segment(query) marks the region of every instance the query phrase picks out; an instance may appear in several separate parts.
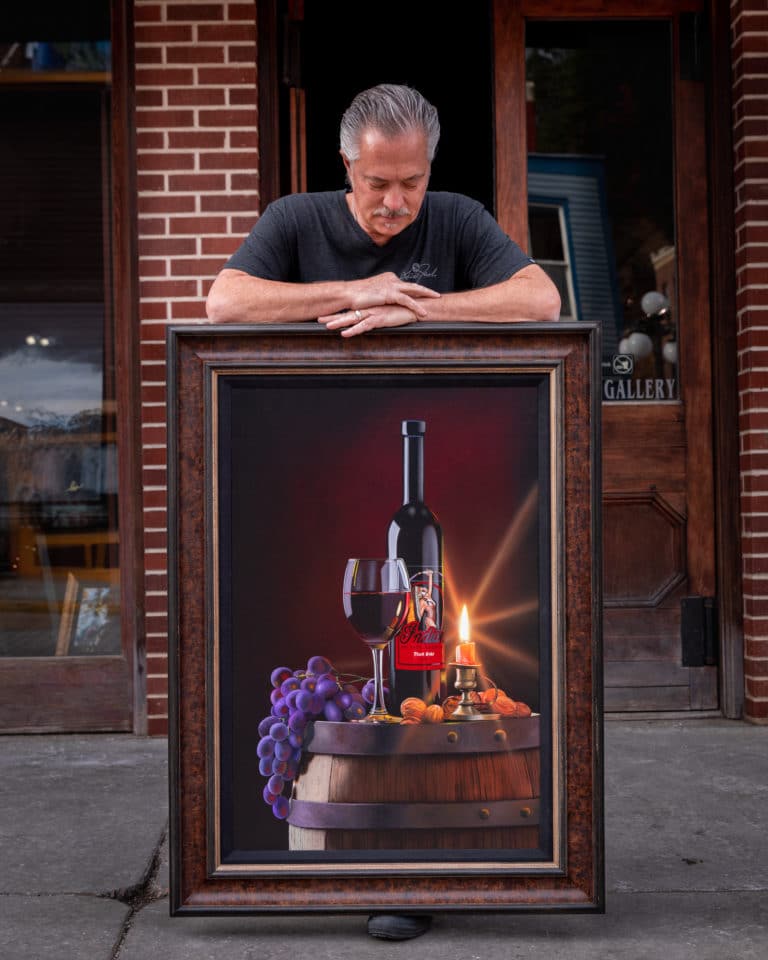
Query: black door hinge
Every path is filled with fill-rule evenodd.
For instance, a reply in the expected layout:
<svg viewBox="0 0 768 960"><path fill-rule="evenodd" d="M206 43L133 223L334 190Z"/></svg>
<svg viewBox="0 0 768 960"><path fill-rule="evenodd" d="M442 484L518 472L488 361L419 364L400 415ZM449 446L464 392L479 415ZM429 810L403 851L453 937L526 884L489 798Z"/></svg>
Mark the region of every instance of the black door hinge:
<svg viewBox="0 0 768 960"><path fill-rule="evenodd" d="M683 598L681 602L681 629L682 665L691 667L712 666L718 664L718 638L716 601L714 597L693 596Z"/></svg>

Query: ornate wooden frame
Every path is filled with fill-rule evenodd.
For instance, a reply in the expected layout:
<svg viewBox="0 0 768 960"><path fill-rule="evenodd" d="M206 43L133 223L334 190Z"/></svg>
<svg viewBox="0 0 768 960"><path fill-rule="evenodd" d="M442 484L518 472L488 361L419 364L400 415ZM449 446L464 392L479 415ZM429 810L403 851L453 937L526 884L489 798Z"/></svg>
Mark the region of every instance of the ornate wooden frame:
<svg viewBox="0 0 768 960"><path fill-rule="evenodd" d="M170 867L172 914L405 911L438 910L599 911L604 910L601 626L599 330L595 324L422 324L345 340L313 324L282 326L193 326L168 328L170 714L169 731L171 795ZM546 798L553 827L547 855L525 858L506 851L402 854L398 852L298 855L291 851L261 859L226 856L221 843L222 806L228 796L227 766L221 762L222 712L232 694L219 660L223 609L220 593L219 498L221 425L228 412L218 404L222 386L257 374L311 374L314 381L375 373L380 383L405 377L448 377L461 388L462 377L538 377L546 395L547 478L551 503L545 524L551 557L551 667L544 681L551 690L547 744L551 749L551 775Z"/></svg>

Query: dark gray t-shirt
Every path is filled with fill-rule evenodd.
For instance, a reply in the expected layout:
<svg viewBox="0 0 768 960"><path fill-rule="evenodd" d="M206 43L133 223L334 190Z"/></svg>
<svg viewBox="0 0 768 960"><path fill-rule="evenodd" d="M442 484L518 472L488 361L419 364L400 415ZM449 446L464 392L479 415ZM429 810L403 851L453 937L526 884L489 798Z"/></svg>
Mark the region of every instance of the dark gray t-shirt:
<svg viewBox="0 0 768 960"><path fill-rule="evenodd" d="M361 279L391 271L405 281L416 282L442 293L486 287L504 280L533 262L503 231L481 204L459 193L427 192L417 219L383 246L376 245L357 223L348 209L344 190L290 195L269 204L245 241L225 265L264 279L291 282L313 282Z"/></svg>

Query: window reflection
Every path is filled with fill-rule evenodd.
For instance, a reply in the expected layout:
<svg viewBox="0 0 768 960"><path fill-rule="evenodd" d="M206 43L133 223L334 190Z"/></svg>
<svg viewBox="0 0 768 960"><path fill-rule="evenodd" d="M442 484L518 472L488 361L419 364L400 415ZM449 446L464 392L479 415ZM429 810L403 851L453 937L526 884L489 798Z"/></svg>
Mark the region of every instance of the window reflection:
<svg viewBox="0 0 768 960"><path fill-rule="evenodd" d="M7 227L2 238L4 255L0 278L0 656L120 655L117 502L117 460L114 417L114 371L109 263L109 91L66 84L44 90L16 78L0 87L8 136L0 146L0 177L7 186L1 203Z"/></svg>
<svg viewBox="0 0 768 960"><path fill-rule="evenodd" d="M569 250L570 245L569 241L570 233L567 218L567 211L564 204L535 203L529 199L528 215L529 223L529 250L536 250L534 255L539 265L546 271L557 287L561 298L561 320L578 320L574 291L574 277Z"/></svg>
<svg viewBox="0 0 768 960"><path fill-rule="evenodd" d="M59 42L14 40L16 41L0 41L0 67L6 74L13 70L86 72L108 72L111 67L111 43L105 40L93 41L71 41Z"/></svg>
<svg viewBox="0 0 768 960"><path fill-rule="evenodd" d="M526 41L526 79L530 237L531 251L559 286L564 305L563 316L598 322L602 329L604 399L622 401L675 400L678 395L672 140L670 24L666 21L541 22L528 22Z"/></svg>

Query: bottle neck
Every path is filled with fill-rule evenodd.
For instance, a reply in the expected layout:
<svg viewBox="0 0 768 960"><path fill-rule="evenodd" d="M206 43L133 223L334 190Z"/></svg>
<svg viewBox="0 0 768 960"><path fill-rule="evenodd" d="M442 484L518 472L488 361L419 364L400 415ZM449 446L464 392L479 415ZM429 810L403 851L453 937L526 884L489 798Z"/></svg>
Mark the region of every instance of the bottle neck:
<svg viewBox="0 0 768 960"><path fill-rule="evenodd" d="M423 502L424 496L423 451L423 436L408 436L404 438L403 455L403 503Z"/></svg>

